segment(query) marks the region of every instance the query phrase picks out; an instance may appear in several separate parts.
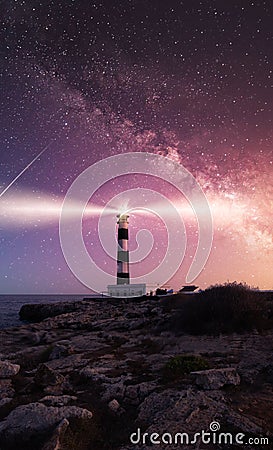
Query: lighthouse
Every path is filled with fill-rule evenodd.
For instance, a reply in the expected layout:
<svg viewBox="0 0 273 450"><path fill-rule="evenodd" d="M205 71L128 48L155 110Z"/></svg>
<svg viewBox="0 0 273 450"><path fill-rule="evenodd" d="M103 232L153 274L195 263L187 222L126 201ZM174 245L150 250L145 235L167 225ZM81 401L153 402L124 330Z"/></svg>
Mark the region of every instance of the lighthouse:
<svg viewBox="0 0 273 450"><path fill-rule="evenodd" d="M117 222L118 226L118 238L117 261L117 285L130 284L129 267L129 261L128 238L128 220L129 216L126 214L120 214L117 216L118 220Z"/></svg>
<svg viewBox="0 0 273 450"><path fill-rule="evenodd" d="M117 232L117 270L116 285L108 285L108 295L112 297L135 297L142 296L146 294L146 283L134 284L130 284L130 275L129 252L129 232L128 228L129 222L129 215L125 213L117 214L117 223L118 227Z"/></svg>

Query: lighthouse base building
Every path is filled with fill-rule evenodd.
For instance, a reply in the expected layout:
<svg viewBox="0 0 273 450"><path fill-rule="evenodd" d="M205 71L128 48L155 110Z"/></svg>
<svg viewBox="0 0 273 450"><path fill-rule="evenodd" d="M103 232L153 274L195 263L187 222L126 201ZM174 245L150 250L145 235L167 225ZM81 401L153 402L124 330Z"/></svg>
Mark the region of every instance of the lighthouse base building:
<svg viewBox="0 0 273 450"><path fill-rule="evenodd" d="M118 238L117 261L117 285L108 285L108 295L114 297L133 297L142 296L146 294L146 284L130 284L129 265L128 235L128 220L129 216L126 214L120 214L117 216L118 220L117 222L118 226Z"/></svg>
<svg viewBox="0 0 273 450"><path fill-rule="evenodd" d="M135 297L142 296L146 294L146 284L127 284L122 285L108 285L108 295L112 297Z"/></svg>

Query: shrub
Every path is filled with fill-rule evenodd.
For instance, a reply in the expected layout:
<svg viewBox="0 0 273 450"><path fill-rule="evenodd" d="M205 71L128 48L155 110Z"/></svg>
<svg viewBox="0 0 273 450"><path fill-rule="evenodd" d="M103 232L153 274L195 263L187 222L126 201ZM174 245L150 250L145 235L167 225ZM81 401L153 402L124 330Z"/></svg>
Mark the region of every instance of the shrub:
<svg viewBox="0 0 273 450"><path fill-rule="evenodd" d="M172 357L165 365L163 369L163 378L165 381L172 380L179 378L184 375L188 374L193 371L205 370L209 368L209 365L206 359L202 358L201 356L189 355L177 355L179 356Z"/></svg>
<svg viewBox="0 0 273 450"><path fill-rule="evenodd" d="M261 292L252 289L245 284L233 282L222 285L215 285L203 291L192 297L185 299L180 306L179 312L173 324L177 331L182 331L194 334L209 334L216 335L221 333L242 332L257 329L258 331L271 328L273 326L272 313L272 301L268 300Z"/></svg>

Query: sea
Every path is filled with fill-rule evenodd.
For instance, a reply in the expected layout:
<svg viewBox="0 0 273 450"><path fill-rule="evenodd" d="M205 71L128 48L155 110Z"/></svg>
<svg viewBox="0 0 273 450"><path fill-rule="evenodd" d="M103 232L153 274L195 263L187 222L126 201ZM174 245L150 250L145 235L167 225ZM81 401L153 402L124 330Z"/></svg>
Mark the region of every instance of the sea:
<svg viewBox="0 0 273 450"><path fill-rule="evenodd" d="M50 303L70 301L79 301L86 297L93 297L88 295L81 294L83 295L0 295L0 329L18 326L22 325L26 322L20 320L19 316L19 312L22 305L27 304L33 304Z"/></svg>

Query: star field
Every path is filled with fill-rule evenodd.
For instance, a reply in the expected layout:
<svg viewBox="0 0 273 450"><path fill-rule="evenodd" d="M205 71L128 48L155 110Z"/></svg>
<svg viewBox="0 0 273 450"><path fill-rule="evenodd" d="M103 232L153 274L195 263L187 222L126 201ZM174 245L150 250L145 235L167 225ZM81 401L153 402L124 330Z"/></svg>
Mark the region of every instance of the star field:
<svg viewBox="0 0 273 450"><path fill-rule="evenodd" d="M214 220L214 238L212 252L204 270L195 282L203 287L213 283L237 280L264 288L272 288L273 155L272 128L273 87L272 32L273 5L271 1L218 0L206 1L172 1L150 0L104 1L4 0L1 5L0 52L1 72L0 193L48 145L47 149L22 175L0 199L0 275L2 292L27 293L87 292L85 288L74 278L66 264L61 251L58 232L58 218L63 199L72 182L82 171L102 158L130 151L145 151L168 156L183 165L196 177L207 196ZM170 283L176 288L182 285L196 245L196 224L189 222L187 228L189 245L183 265ZM108 185L95 198L103 204L122 190L148 182L126 177ZM155 251L147 265L155 265L160 256L161 243L165 242L159 222L152 218L145 220L146 228L154 230ZM87 247L94 248L102 265L104 260L99 244L94 236L95 225L93 219L83 227ZM137 217L131 222L132 246L140 223ZM166 193L166 186L152 182L153 188ZM178 202L177 194L170 189L169 196ZM116 271L113 264L108 271Z"/></svg>

